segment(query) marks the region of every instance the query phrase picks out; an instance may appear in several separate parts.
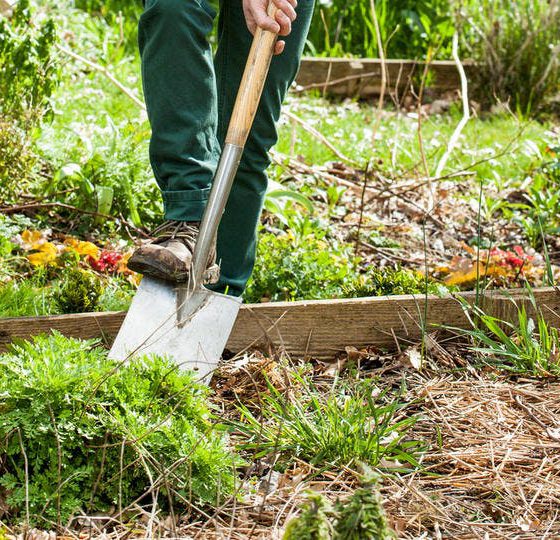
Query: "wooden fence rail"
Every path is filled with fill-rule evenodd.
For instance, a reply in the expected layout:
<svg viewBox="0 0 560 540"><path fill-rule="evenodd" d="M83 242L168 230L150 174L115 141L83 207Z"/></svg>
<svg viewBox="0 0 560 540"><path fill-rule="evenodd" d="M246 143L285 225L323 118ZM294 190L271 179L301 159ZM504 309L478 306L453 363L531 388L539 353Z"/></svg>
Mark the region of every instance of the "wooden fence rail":
<svg viewBox="0 0 560 540"><path fill-rule="evenodd" d="M295 357L332 358L349 346L361 347L374 346L392 349L398 341L402 344L417 342L422 335L422 327L430 331L444 325L469 329L470 325L459 297L471 304L475 303L475 293L468 292L445 297L414 295L366 298L250 304L242 307L228 343L228 349L237 352L253 347L268 350L284 350ZM68 336L84 338L104 337L110 343L121 326L125 314L112 312L40 317L10 318L0 319L0 349L4 349L12 340L56 330ZM485 311L501 319L516 322L518 305L525 305L529 313L535 313L528 295L523 290L487 291L480 304ZM534 290L534 298L539 310L551 325L560 326L560 292L552 287Z"/></svg>
<svg viewBox="0 0 560 540"><path fill-rule="evenodd" d="M325 90L329 94L345 97L358 97L365 98L380 94L381 87L382 62L378 59L322 58L313 58L309 57L303 59L296 80L297 85L303 90L317 89L321 91ZM387 76L387 94L401 97L410 91L410 83L417 76L422 76L426 63L409 60L401 60L391 59L384 62ZM428 83L429 88L436 93L461 89L460 77L455 63L451 61L434 61L430 63L428 72L429 76ZM475 66L473 62L464 62L463 66L468 78L472 77Z"/></svg>

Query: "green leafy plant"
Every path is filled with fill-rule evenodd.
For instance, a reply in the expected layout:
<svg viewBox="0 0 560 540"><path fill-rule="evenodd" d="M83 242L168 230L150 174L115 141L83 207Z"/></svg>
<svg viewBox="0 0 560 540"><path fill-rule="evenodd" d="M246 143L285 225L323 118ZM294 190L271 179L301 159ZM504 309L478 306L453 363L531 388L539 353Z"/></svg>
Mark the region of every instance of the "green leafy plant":
<svg viewBox="0 0 560 540"><path fill-rule="evenodd" d="M270 384L268 394L263 397L259 415L242 404L238 405L242 417L232 425L243 439L239 447L254 452L256 458L273 453L279 453L281 463L289 463L292 458L299 458L321 467L334 467L350 464L358 460L376 467L381 460L401 462L400 468L416 467L418 463L415 456L421 449L421 442L405 440L407 431L416 421L415 417L403 415L402 411L406 405L397 398L389 399L388 390L381 391L374 381L368 380L348 386L336 381L325 398L311 382L298 375L294 375L294 381L302 393L293 398L283 395Z"/></svg>
<svg viewBox="0 0 560 540"><path fill-rule="evenodd" d="M442 295L450 291L443 285L435 282L431 279L426 280L425 276L417 272L399 267L395 268L386 267L381 269L377 269L373 268L358 276L345 290L345 296L352 297L379 296L405 294L422 294L426 293Z"/></svg>
<svg viewBox="0 0 560 540"><path fill-rule="evenodd" d="M20 0L15 7L13 15L9 20L0 15L0 112L5 116L37 123L49 109L49 98L56 87L58 79L58 69L54 55L54 45L56 37L54 22L49 19L39 26L32 19L33 15L29 0Z"/></svg>
<svg viewBox="0 0 560 540"><path fill-rule="evenodd" d="M58 67L55 60L54 45L56 37L54 23L49 19L39 25L32 21L32 12L29 0L22 0L16 4L11 20L0 15L0 199L6 201L27 184L39 161L37 154L32 146L34 129L51 109L49 99L58 83Z"/></svg>
<svg viewBox="0 0 560 540"><path fill-rule="evenodd" d="M234 484L232 470L236 460L227 448L225 434L212 424L206 399L209 389L196 381L196 374L181 371L170 361L157 357L135 359L121 365L107 358L107 353L94 342L69 339L56 333L12 346L10 351L0 356L0 494L12 522L28 517L31 524L65 523L77 512L119 512L135 501L151 505L156 501L163 507L189 505L216 504L232 491Z"/></svg>
<svg viewBox="0 0 560 540"><path fill-rule="evenodd" d="M161 199L157 185L149 168L147 157L147 146L148 134L147 127L137 122L125 122L121 125L115 125L108 119L105 125L99 123L84 133L71 133L64 137L42 145L43 154L48 156L54 171L53 177L47 185L37 185L46 197L54 196L58 192L68 192L65 202L89 212L95 212L116 217L124 217L137 227L153 225L161 216ZM84 216L83 221L83 228L110 226L106 219Z"/></svg>
<svg viewBox="0 0 560 540"><path fill-rule="evenodd" d="M384 540L393 540L397 538L396 534L390 527L383 507L383 503L377 485L378 481L375 475L370 471L369 477L363 481L361 486L357 488L347 500L337 502L336 509L338 514L335 529L335 540L365 540L369 539Z"/></svg>
<svg viewBox="0 0 560 540"><path fill-rule="evenodd" d="M247 302L257 302L264 298L272 300L287 300L317 298L327 298L342 295L343 286L352 278L354 267L353 247L325 237L325 233L316 229L311 231L306 230L302 233L291 230L278 236L271 233L262 234L259 242L258 257L253 274L244 296Z"/></svg>
<svg viewBox="0 0 560 540"><path fill-rule="evenodd" d="M515 216L514 220L520 223L530 244L537 249L544 247L546 238L553 235L557 235L560 231L560 196L558 192L558 186L560 182L560 147L553 147L546 150L549 159L545 161L533 175L526 194L527 204L521 206L525 213Z"/></svg>
<svg viewBox="0 0 560 540"><path fill-rule="evenodd" d="M450 4L447 0L423 0L419 1L407 0L392 2L388 0L375 1L382 42L389 58L424 58L431 49L439 49L441 56L448 56L450 48L450 39L454 27ZM371 11L371 0L357 0L350 2L338 0L319 3L311 25L309 37L311 52L316 55L335 56L354 55L364 57L378 57L379 53Z"/></svg>
<svg viewBox="0 0 560 540"><path fill-rule="evenodd" d="M530 295L530 305L535 315L530 316L525 306L515 304L517 312L517 322L504 321L486 313L479 307L475 306L471 307L465 305L465 310L471 319L472 329L468 330L453 329L459 334L470 338L471 343L467 348L488 364L511 372L536 376L560 375L560 339L558 329L549 325L536 303L534 297Z"/></svg>
<svg viewBox="0 0 560 540"><path fill-rule="evenodd" d="M513 2L506 0L485 0L481 2L472 0L466 3L463 11L465 32L468 36L466 45L471 57L477 61L478 65L475 76L477 98L485 105L490 105L497 99L503 102L510 102L513 109L524 115L538 111L548 97L556 93L560 83L560 38L558 32L560 25L560 3L556 0L524 0Z"/></svg>
<svg viewBox="0 0 560 540"><path fill-rule="evenodd" d="M100 279L96 275L91 272L77 268L70 268L65 271L65 277L63 278L59 293L56 299L57 305L62 313L79 313L96 311L97 305L103 289Z"/></svg>
<svg viewBox="0 0 560 540"><path fill-rule="evenodd" d="M397 538L395 532L390 528L381 497L378 490L376 475L369 469L367 478L362 481L360 486L355 489L350 496L340 499L333 505L321 494L310 492L301 506L298 516L289 521L286 527L283 540L393 540Z"/></svg>
<svg viewBox="0 0 560 540"><path fill-rule="evenodd" d="M36 316L58 314L58 307L55 300L55 296L58 289L56 286L47 288L34 279L28 279L20 281L10 281L4 284L0 284L0 317Z"/></svg>
<svg viewBox="0 0 560 540"><path fill-rule="evenodd" d="M306 501L302 504L299 515L287 524L282 540L332 540L334 531L330 518L332 511L332 507L325 497L317 493L309 492L306 497Z"/></svg>

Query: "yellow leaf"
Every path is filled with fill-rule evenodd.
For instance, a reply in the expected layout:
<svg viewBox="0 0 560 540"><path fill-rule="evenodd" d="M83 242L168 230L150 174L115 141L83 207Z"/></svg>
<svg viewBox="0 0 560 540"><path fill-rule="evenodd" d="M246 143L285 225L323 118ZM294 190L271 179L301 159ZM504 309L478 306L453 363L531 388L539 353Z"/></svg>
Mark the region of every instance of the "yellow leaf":
<svg viewBox="0 0 560 540"><path fill-rule="evenodd" d="M467 270L461 270L450 273L445 279L444 281L446 285L455 285L459 286L476 280L477 276L477 272L476 267L472 267ZM480 272L478 276L481 276Z"/></svg>
<svg viewBox="0 0 560 540"><path fill-rule="evenodd" d="M38 248L47 241L44 235L41 231L33 230L26 230L21 233L22 245L23 249L27 250L31 250L40 249Z"/></svg>
<svg viewBox="0 0 560 540"><path fill-rule="evenodd" d="M77 253L82 256L90 256L95 259L98 259L100 250L96 245L90 242L81 241L76 249Z"/></svg>
<svg viewBox="0 0 560 540"><path fill-rule="evenodd" d="M118 264L117 271L117 273L134 273L128 268L127 264L133 252L129 252L124 254Z"/></svg>
<svg viewBox="0 0 560 540"><path fill-rule="evenodd" d="M50 263L55 261L57 257L57 250L55 245L49 242L44 242L46 243L41 244L36 252L27 255L27 258L32 265L37 266L44 266Z"/></svg>
<svg viewBox="0 0 560 540"><path fill-rule="evenodd" d="M507 276L507 270L497 264L491 264L487 269L483 263L478 263L478 273L477 270L477 264L473 261L472 265L468 268L455 271L449 274L444 281L446 285L456 285L458 286L467 284L476 281L477 277L480 279L487 276L498 277Z"/></svg>
<svg viewBox="0 0 560 540"><path fill-rule="evenodd" d="M66 246L66 249L76 252L80 256L90 256L96 260L99 258L99 254L100 250L96 245L90 242L82 241L76 239L72 237L67 237L64 242Z"/></svg>

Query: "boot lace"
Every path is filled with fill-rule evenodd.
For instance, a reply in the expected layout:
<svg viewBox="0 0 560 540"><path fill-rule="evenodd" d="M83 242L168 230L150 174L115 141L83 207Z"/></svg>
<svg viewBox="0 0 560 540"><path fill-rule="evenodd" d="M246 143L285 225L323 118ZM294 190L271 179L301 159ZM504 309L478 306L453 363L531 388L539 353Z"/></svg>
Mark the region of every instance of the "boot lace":
<svg viewBox="0 0 560 540"><path fill-rule="evenodd" d="M192 249L194 246L199 230L199 222L189 222L168 220L156 228L151 232L151 236L154 238L153 243L159 243L176 238L181 239Z"/></svg>

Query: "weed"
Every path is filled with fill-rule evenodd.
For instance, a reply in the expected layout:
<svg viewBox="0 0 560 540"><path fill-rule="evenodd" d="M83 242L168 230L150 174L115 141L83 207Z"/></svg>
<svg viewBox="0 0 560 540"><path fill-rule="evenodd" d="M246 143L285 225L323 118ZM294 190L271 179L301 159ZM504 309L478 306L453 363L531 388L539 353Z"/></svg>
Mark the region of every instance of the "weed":
<svg viewBox="0 0 560 540"><path fill-rule="evenodd" d="M517 306L517 322L502 321L498 318L487 314L479 307L466 308L467 312L472 309L472 329L468 330L454 329L461 335L468 336L473 342L467 349L482 357L483 361L490 365L516 373L538 376L560 375L560 340L558 328L550 327L531 294L531 306L536 316L529 316L525 305Z"/></svg>
<svg viewBox="0 0 560 540"><path fill-rule="evenodd" d="M415 417L401 415L405 405L396 399L389 399L387 390L381 391L373 380L366 380L349 386L336 381L326 397L322 396L312 382L294 374L294 380L301 392L295 400L283 395L270 384L268 394L262 397L262 407L258 416L243 404L239 405L241 419L233 423L236 430L243 438L241 448L254 452L257 458L273 453L279 453L282 463L289 463L292 458L300 458L320 467L333 467L350 464L359 460L376 467L381 460L401 462L400 468L419 465L415 457L422 445L417 441L405 441L406 432L416 421Z"/></svg>
<svg viewBox="0 0 560 540"><path fill-rule="evenodd" d="M33 148L33 131L51 109L49 99L55 88L58 81L58 69L54 60L53 47L55 40L55 30L53 20L48 20L41 25L31 24L32 14L29 0L22 0L17 3L11 21L0 15L0 200L7 201L21 191L23 185L29 183L30 177L36 170L39 159Z"/></svg>
<svg viewBox="0 0 560 540"><path fill-rule="evenodd" d="M365 273L357 277L351 285L345 289L345 296L351 297L383 296L387 295L410 294L422 294L426 293L442 295L450 291L448 288L441 284L435 283L431 278L426 286L426 277L417 272L399 267L395 268L386 267L381 269L370 269Z"/></svg>
<svg viewBox="0 0 560 540"><path fill-rule="evenodd" d="M257 302L264 298L272 300L287 300L336 297L342 295L342 287L349 282L353 274L354 262L352 246L325 238L325 233L317 229L302 234L292 231L278 235L267 233L260 236L258 258L244 297L247 302Z"/></svg>
<svg viewBox="0 0 560 540"><path fill-rule="evenodd" d="M234 482L232 471L235 461L227 449L225 435L210 423L210 413L206 403L208 389L197 382L194 373L180 371L171 361L155 357L134 359L121 366L107 358L107 353L93 342L69 339L56 333L12 346L9 352L0 357L0 483L6 494L5 504L11 519L23 519L28 506L31 524L65 522L76 512L113 512L137 500L150 504L161 492L161 505L180 505L185 499L194 504L215 504L232 491Z"/></svg>
<svg viewBox="0 0 560 540"><path fill-rule="evenodd" d="M57 314L58 308L55 302L56 286L52 286L47 288L37 283L36 280L26 280L18 282L12 281L5 284L0 284L0 317L39 316Z"/></svg>
<svg viewBox="0 0 560 540"><path fill-rule="evenodd" d="M16 5L10 21L0 15L0 111L3 116L22 120L35 126L50 108L48 100L55 88L58 80L58 71L54 60L53 47L55 40L55 31L54 22L50 19L40 25L32 24L32 12L29 0L20 0Z"/></svg>
<svg viewBox="0 0 560 540"><path fill-rule="evenodd" d="M93 273L76 268L66 270L59 293L56 299L56 303L62 313L79 313L96 311L99 298L102 293L102 286L98 277Z"/></svg>
<svg viewBox="0 0 560 540"><path fill-rule="evenodd" d="M299 515L287 524L282 540L331 540L333 537L333 527L328 517L332 512L332 507L324 496L310 491L307 495L306 500L302 505Z"/></svg>
<svg viewBox="0 0 560 540"><path fill-rule="evenodd" d="M389 58L424 58L432 47L438 48L443 55L449 54L453 22L449 2L445 0L424 0L420 1L404 0L397 3L386 0L375 1L383 45ZM358 0L351 2L340 0L335 0L328 2L320 2L311 25L309 36L310 47L314 55L327 56L339 56L354 55L364 57L378 57L379 53L371 11L371 4L369 0Z"/></svg>
<svg viewBox="0 0 560 540"><path fill-rule="evenodd" d="M370 471L370 476L353 493L350 498L344 501L338 501L336 508L338 514L335 529L335 540L364 540L368 539L385 540L393 540L398 537L389 526L377 485L377 479Z"/></svg>
<svg viewBox="0 0 560 540"><path fill-rule="evenodd" d="M370 469L368 479L362 481L360 486L354 490L350 496L338 501L333 505L322 495L310 492L301 507L299 515L287 524L283 540L393 540L398 537L389 526L377 485L377 478Z"/></svg>

